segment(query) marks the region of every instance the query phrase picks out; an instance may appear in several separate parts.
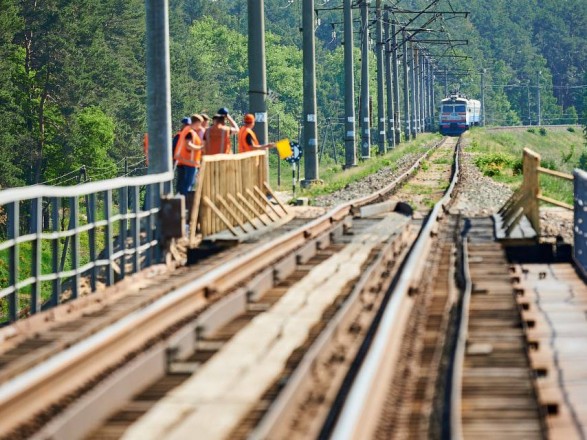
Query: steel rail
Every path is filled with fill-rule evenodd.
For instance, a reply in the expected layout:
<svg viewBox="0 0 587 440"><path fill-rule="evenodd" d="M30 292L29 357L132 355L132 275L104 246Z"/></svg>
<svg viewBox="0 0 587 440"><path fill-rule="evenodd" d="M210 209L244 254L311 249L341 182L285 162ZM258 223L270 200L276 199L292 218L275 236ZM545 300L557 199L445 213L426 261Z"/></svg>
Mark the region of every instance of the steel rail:
<svg viewBox="0 0 587 440"><path fill-rule="evenodd" d="M437 221L440 217L445 206L450 200L454 189L459 179L459 146L457 142L453 174L450 185L442 199L436 203L431 213L428 217L410 253L387 306L383 314L379 327L366 358L360 368L343 407L331 437L338 440L361 438L369 438L373 424L366 421L372 409L378 406L386 392L386 387L382 386L381 376L390 377L393 372L395 361L399 355L401 340L410 309L413 302L409 294L411 289L416 285L425 265L425 256L431 244L431 237Z"/></svg>
<svg viewBox="0 0 587 440"><path fill-rule="evenodd" d="M467 238L463 236L462 249L462 264L463 276L465 284L461 303L460 324L457 333L457 338L454 356L452 362L452 372L450 396L449 433L451 439L458 440L463 440L462 418L461 414L462 404L462 381L469 321L469 311L472 289L472 284L469 263Z"/></svg>
<svg viewBox="0 0 587 440"><path fill-rule="evenodd" d="M148 306L134 312L117 322L5 383L0 385L0 418L3 422L0 435L9 432L58 399L67 395L118 363L127 355L134 352L178 323L203 309L210 293L224 293L234 288L264 268L285 257L297 248L331 228L333 224L343 219L355 209L370 203L389 193L418 169L422 161L446 139L445 138L426 151L408 170L383 189L365 197L353 200L334 208L324 215L299 228L254 249L250 252L211 270L203 276L169 293Z"/></svg>

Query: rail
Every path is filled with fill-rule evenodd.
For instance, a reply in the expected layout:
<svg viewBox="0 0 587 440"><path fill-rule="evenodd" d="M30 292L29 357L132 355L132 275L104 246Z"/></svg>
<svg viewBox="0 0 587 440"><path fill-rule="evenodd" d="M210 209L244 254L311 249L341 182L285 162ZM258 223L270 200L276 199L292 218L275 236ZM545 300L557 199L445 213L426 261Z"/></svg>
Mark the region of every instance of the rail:
<svg viewBox="0 0 587 440"><path fill-rule="evenodd" d="M508 237L524 216L528 218L537 235L540 235L540 223L539 202L541 201L573 211L573 206L549 197L543 196L540 187L540 182L539 178L540 174L544 174L561 179L572 181L575 179L572 175L548 169L540 166L541 156L537 153L527 148L524 148L523 155L523 181L519 189L518 188L499 211L503 218L503 226Z"/></svg>
<svg viewBox="0 0 587 440"><path fill-rule="evenodd" d="M21 317L55 306L66 300L82 295L82 278L88 282L84 287L88 293L95 291L100 283L110 285L126 276L152 264L159 259L159 232L157 228L157 219L162 193L169 191L173 176L172 172L136 177L124 177L66 187L56 187L41 185L0 191L0 260L5 263L0 269L7 275L0 278L0 303L2 307L0 325L15 321Z"/></svg>
<svg viewBox="0 0 587 440"><path fill-rule="evenodd" d="M368 438L373 426L367 419L373 408L380 406L386 391L381 385L393 374L395 360L399 354L402 337L401 329L405 328L412 302L410 295L410 291L424 270L425 256L430 248L435 228L451 198L459 177L459 148L457 146L451 183L444 196L434 207L420 233L403 267L401 274L394 288L394 292L384 311L376 334L354 381L331 437L337 439Z"/></svg>

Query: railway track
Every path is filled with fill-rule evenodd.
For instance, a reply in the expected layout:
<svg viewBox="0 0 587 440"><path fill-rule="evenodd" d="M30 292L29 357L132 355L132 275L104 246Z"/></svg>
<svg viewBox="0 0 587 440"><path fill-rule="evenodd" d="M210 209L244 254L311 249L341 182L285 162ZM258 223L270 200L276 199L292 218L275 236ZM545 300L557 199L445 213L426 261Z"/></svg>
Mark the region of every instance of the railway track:
<svg viewBox="0 0 587 440"><path fill-rule="evenodd" d="M337 421L324 434L338 439L365 438L481 438L546 438L545 409L539 405L536 390L536 375L530 365L521 312L516 303L516 292L504 249L493 240L493 225L491 219L462 219L458 213L450 210L451 202L447 196L445 214L437 224L437 232L434 237L419 236L430 245L426 252L412 252L413 261L407 263L402 273L405 285L398 283L380 324L379 330L346 398L343 408L333 416Z"/></svg>
<svg viewBox="0 0 587 440"><path fill-rule="evenodd" d="M215 352L223 348L240 327L271 309L272 301L277 301L285 288L333 253L351 245L356 234L366 239L383 221L370 219L366 215L350 223L350 214L360 214L360 209L385 199L413 174L434 148L415 163L413 167L383 190L334 209L324 216L306 223L264 243L237 248L207 260L194 271L183 271L178 277L153 277L140 293L105 299L106 307L76 308L70 305L71 313L40 315L37 322L47 319L51 322L46 332L22 331L24 337L5 341L10 349L4 351L0 371L4 381L0 388L0 417L4 421L0 434L8 438L28 438L32 436L60 438L82 437L113 415L113 402L131 402L127 408L120 408L118 415L127 419L140 416L156 399L152 396L162 396L196 370L205 366ZM372 241L371 251L361 257L358 267L372 273L371 264L376 261L378 268L393 265L407 243L410 232L405 215L382 215L392 227ZM337 308L346 297L357 293L351 288L360 278L360 272L348 279L334 297L333 308L322 311L327 315ZM366 279L366 291L376 290ZM378 206L383 211L389 210L390 205ZM133 405L133 397L139 393L139 400Z"/></svg>

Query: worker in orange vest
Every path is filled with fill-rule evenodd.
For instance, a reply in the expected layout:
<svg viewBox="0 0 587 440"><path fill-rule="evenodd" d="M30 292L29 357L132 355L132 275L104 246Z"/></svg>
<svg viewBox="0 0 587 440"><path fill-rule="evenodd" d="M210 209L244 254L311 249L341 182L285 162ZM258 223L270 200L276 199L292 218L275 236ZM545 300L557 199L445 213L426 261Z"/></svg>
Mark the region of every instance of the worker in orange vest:
<svg viewBox="0 0 587 440"><path fill-rule="evenodd" d="M175 151L174 158L177 164L178 177L177 182L177 192L187 197L188 192L192 190L195 184L195 179L200 166L201 157L203 148L202 141L196 132L200 129L202 121L201 116L194 114L191 118L191 124L184 127L180 133Z"/></svg>
<svg viewBox="0 0 587 440"><path fill-rule="evenodd" d="M238 149L240 154L246 152L272 148L275 147L275 143L259 144L257 137L253 130L255 123L255 119L254 115L250 114L245 114L243 119L244 125L240 128L238 136Z"/></svg>
<svg viewBox="0 0 587 440"><path fill-rule="evenodd" d="M208 155L223 154L232 154L230 136L239 132L238 126L232 117L229 115L227 110L223 107L213 118L213 125L207 129L204 135L204 154ZM230 127L225 125L227 118L231 125Z"/></svg>

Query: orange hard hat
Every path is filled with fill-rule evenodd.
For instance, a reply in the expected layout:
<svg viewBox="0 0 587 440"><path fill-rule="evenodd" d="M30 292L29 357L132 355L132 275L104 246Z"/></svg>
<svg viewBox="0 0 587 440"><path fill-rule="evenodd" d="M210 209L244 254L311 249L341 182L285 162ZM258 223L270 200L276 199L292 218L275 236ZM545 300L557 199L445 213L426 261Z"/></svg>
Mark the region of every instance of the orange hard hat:
<svg viewBox="0 0 587 440"><path fill-rule="evenodd" d="M249 124L255 122L255 117L254 115L249 113L244 115L244 122L245 124Z"/></svg>

